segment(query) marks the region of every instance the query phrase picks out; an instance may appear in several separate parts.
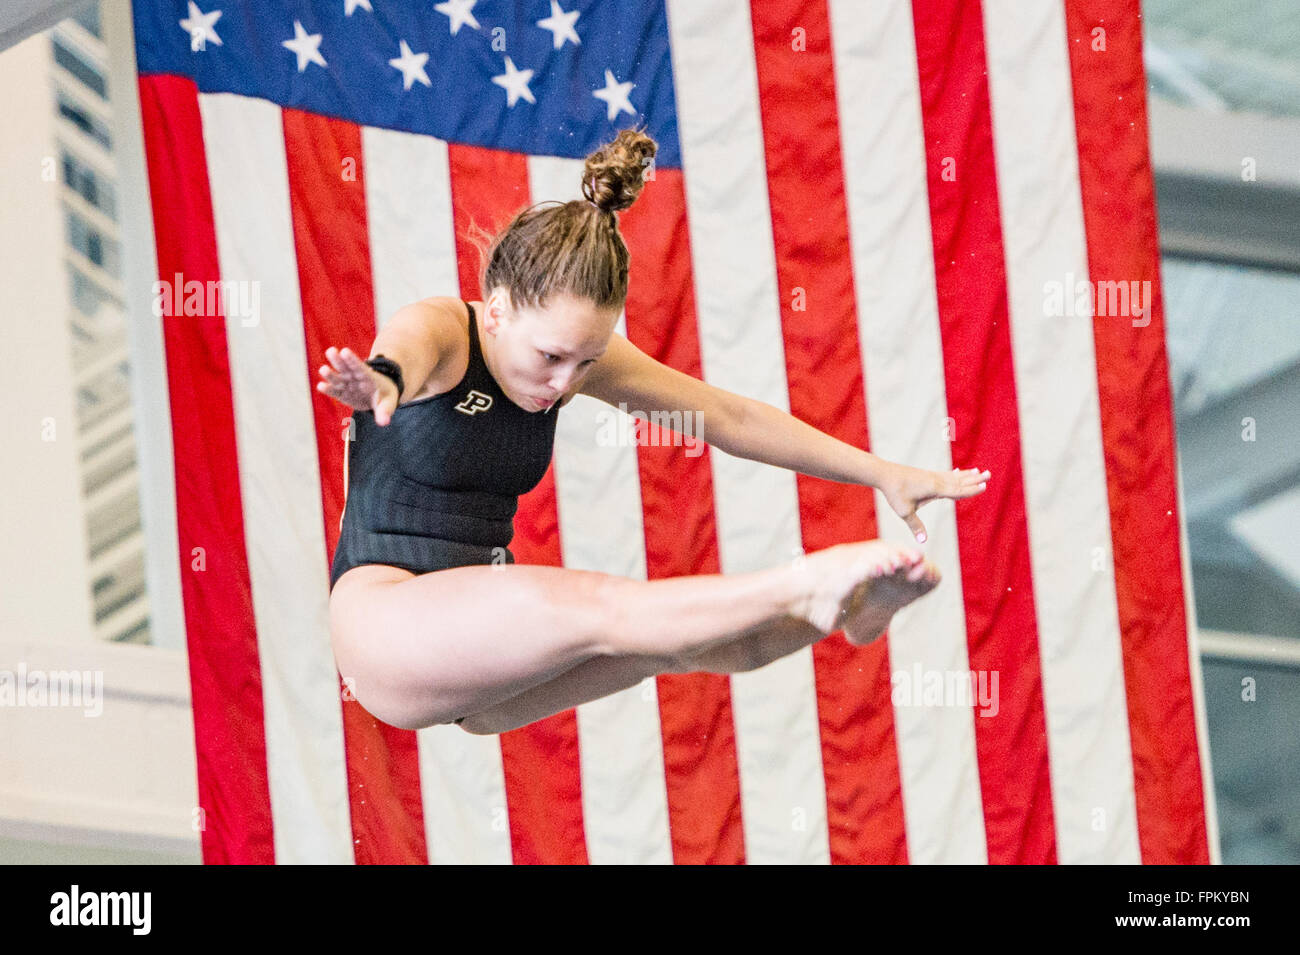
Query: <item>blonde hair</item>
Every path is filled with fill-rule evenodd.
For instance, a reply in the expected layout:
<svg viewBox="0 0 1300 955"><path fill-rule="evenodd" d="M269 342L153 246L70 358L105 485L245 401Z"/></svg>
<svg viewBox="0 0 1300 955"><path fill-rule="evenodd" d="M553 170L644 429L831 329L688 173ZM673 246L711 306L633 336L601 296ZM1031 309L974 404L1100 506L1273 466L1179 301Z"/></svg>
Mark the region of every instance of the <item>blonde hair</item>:
<svg viewBox="0 0 1300 955"><path fill-rule="evenodd" d="M643 188L647 169L659 146L641 130L627 129L587 157L583 169L582 200L542 202L519 212L495 238L473 226L471 238L480 249L481 291L485 297L498 287L506 290L514 307L545 308L551 297L561 292L592 302L599 310L622 310L627 297L630 253L618 229L617 212L632 206Z"/></svg>

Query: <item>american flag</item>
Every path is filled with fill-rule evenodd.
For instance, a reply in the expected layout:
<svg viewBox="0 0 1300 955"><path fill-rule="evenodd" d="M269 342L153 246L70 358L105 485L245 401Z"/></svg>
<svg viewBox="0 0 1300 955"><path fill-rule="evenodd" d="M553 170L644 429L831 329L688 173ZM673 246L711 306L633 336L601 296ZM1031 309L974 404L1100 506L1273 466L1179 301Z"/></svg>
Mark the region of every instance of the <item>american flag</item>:
<svg viewBox="0 0 1300 955"><path fill-rule="evenodd" d="M1138 0L419 0L133 0L138 87L159 282L173 293L226 282L214 307L160 309L168 379L166 417L173 445L177 557L191 681L205 863L1203 863L1219 859L1165 348ZM327 577L344 501L343 456L349 411L313 388L329 345L367 354L379 326L402 305L434 294L481 298L469 224L497 227L534 202L579 198L583 156L635 124L661 147L641 197L619 220L632 255L631 291L617 330L663 364L784 410L849 444L916 467L991 469L984 495L926 505L927 552L945 574L938 589L897 616L887 638L857 649L837 635L752 673L667 675L500 736L473 736L447 725L411 733L377 722L342 687L328 640ZM711 450L695 457L647 424L620 447L595 441L602 404L582 395L562 410L551 469L520 503L512 549L518 560L645 578L751 571L848 540L912 538L876 490L804 476ZM1136 318L1091 304L1054 311L1050 292L1143 287L1154 291Z"/></svg>

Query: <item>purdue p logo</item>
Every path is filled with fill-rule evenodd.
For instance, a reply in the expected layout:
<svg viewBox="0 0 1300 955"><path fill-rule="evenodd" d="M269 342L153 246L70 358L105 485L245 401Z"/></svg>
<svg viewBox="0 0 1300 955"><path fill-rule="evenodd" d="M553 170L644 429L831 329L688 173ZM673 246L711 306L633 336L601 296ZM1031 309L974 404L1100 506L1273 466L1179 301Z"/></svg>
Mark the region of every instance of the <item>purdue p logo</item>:
<svg viewBox="0 0 1300 955"><path fill-rule="evenodd" d="M455 406L456 410L471 415L490 409L493 402L492 397L477 390L472 389L467 394L466 398L460 403Z"/></svg>

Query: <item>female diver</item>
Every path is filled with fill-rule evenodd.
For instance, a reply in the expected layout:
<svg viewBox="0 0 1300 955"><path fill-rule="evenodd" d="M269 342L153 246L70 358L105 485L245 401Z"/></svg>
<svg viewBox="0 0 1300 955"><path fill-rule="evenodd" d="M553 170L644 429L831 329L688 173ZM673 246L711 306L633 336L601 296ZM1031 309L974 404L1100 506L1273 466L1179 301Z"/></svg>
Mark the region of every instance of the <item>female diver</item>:
<svg viewBox="0 0 1300 955"><path fill-rule="evenodd" d="M727 392L656 362L614 331L627 296L628 254L614 213L634 203L657 144L642 132L626 129L585 161L582 200L542 204L520 212L486 249L482 303L432 297L402 308L382 327L365 362L348 349L328 348L317 389L354 409L344 516L331 570L330 629L336 664L363 708L385 723L410 730L450 722L473 734L498 734L635 685L659 673L752 671L842 629L850 643L865 644L882 634L894 612L935 587L940 572L915 548L877 540L837 545L761 571L637 580L595 571L515 564L509 548L518 496L540 483L550 461L558 411L577 393L636 408L689 412L707 417L712 446L729 454L832 480L875 486L921 542L925 531L915 509L929 499L970 497L983 491L990 473L976 469L939 473L893 464L831 437L769 405Z"/></svg>

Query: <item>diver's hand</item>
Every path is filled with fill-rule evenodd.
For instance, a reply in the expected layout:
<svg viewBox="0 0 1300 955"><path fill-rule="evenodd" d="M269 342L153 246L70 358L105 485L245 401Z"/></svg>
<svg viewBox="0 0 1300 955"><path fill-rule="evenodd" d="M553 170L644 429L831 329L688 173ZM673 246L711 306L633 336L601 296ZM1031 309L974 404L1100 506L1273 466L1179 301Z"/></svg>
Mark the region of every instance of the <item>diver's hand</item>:
<svg viewBox="0 0 1300 955"><path fill-rule="evenodd" d="M321 366L319 370L322 380L317 385L317 390L356 410L373 410L377 425L384 426L389 424L400 398L395 382L388 376L375 371L346 347L341 350L331 347L325 352L330 364Z"/></svg>
<svg viewBox="0 0 1300 955"><path fill-rule="evenodd" d="M924 503L938 498L961 499L968 498L984 492L991 474L988 470L972 469L955 469L951 472L937 472L901 465L893 465L879 487L892 509L903 519L918 542L924 542L927 538L926 529L915 511Z"/></svg>

